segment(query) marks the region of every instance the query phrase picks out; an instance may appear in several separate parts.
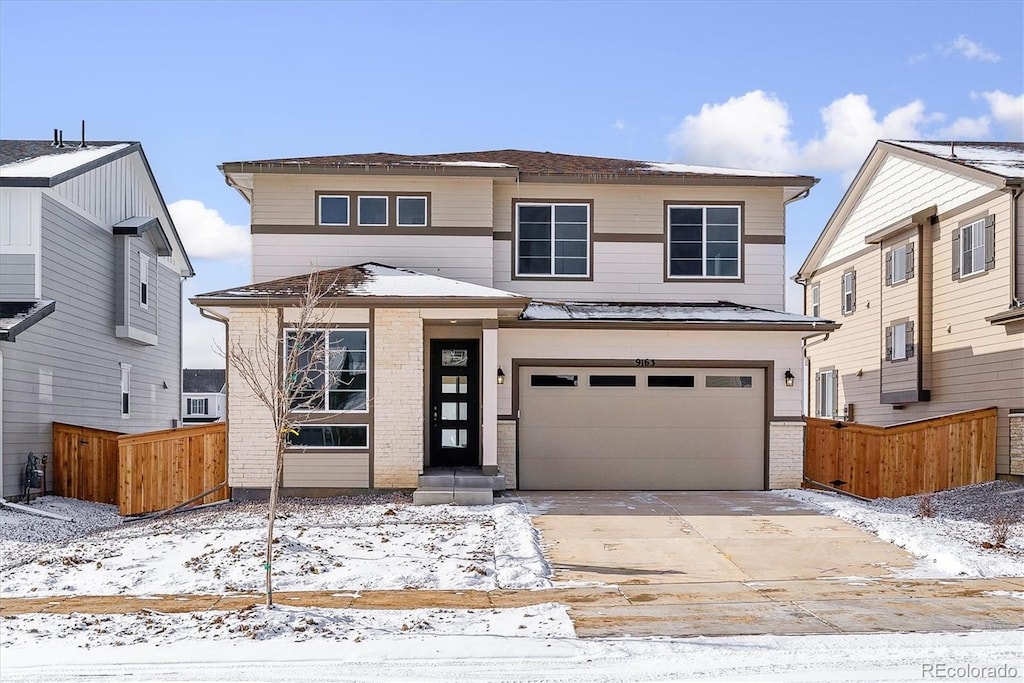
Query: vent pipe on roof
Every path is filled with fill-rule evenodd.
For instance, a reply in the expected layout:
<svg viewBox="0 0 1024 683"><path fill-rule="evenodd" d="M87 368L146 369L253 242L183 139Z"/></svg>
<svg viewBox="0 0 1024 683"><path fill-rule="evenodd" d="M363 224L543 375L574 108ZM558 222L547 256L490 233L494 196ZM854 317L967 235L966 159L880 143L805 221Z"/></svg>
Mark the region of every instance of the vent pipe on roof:
<svg viewBox="0 0 1024 683"><path fill-rule="evenodd" d="M950 155L952 159L956 159L957 157L956 153L955 152L955 142L951 140L950 144L951 150Z"/></svg>
<svg viewBox="0 0 1024 683"><path fill-rule="evenodd" d="M63 131L59 129L58 134L59 134L57 146L58 148L62 148L64 147L63 138Z"/></svg>
<svg viewBox="0 0 1024 683"><path fill-rule="evenodd" d="M58 143L58 129L53 129L53 140L51 146L53 147L57 147Z"/></svg>
<svg viewBox="0 0 1024 683"><path fill-rule="evenodd" d="M81 143L80 148L86 148L85 120L83 119L81 123Z"/></svg>

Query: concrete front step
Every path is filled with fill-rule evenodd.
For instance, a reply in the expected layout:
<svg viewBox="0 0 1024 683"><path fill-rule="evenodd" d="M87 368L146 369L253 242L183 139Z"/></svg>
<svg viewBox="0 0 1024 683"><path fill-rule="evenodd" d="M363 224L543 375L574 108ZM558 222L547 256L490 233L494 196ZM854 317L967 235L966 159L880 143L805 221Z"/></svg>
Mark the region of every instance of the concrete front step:
<svg viewBox="0 0 1024 683"><path fill-rule="evenodd" d="M440 505L444 504L467 505L489 505L493 503L493 492L488 488L462 488L454 487L430 488L421 487L413 492L413 505Z"/></svg>

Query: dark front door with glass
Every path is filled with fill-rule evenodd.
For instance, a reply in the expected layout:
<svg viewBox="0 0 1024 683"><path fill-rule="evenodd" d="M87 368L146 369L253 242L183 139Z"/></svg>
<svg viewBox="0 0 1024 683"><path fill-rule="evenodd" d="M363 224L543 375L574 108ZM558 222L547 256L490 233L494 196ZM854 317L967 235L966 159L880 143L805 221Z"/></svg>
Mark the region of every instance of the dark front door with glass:
<svg viewBox="0 0 1024 683"><path fill-rule="evenodd" d="M435 340L431 342L430 435L430 465L437 467L475 466L479 464L479 399L478 340Z"/></svg>

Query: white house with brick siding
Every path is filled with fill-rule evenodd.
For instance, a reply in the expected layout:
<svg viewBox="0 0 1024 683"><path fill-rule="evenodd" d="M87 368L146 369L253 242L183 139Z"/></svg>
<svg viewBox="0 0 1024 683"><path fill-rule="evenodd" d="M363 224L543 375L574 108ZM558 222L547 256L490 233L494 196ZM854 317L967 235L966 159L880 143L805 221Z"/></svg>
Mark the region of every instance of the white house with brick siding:
<svg viewBox="0 0 1024 683"><path fill-rule="evenodd" d="M828 319L784 312L786 205L805 196L817 180L808 176L511 150L414 156L369 154L224 163L220 170L251 205L252 284L197 296L191 302L227 323L229 345L286 344L298 297L313 270L328 284L323 327L310 341L324 348L324 385L286 454L282 486L288 492L302 495L421 486L440 469L451 482L483 474L489 489L764 489L799 485L802 474L802 341L838 328ZM263 496L271 483L274 446L269 420L236 373L228 368L229 482L238 496Z"/></svg>
<svg viewBox="0 0 1024 683"><path fill-rule="evenodd" d="M842 321L842 328L807 349L811 378L810 415L887 425L979 408L997 407L996 475L1005 479L1024 476L1024 208L1021 197L1024 186L1024 142L954 142L881 141L876 144L796 276L805 288L805 312Z"/></svg>

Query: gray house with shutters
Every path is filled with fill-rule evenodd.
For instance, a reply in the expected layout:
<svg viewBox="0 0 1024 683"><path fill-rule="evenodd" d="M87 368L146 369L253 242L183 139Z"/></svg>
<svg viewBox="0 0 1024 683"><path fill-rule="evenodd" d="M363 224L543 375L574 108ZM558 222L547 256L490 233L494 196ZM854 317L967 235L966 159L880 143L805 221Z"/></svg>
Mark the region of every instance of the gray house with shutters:
<svg viewBox="0 0 1024 683"><path fill-rule="evenodd" d="M181 289L183 280L194 273L139 142L96 142L65 144L59 141L1 140L0 145L0 456L3 497L18 495L27 454L51 452L53 421L129 433L175 427L181 420Z"/></svg>

